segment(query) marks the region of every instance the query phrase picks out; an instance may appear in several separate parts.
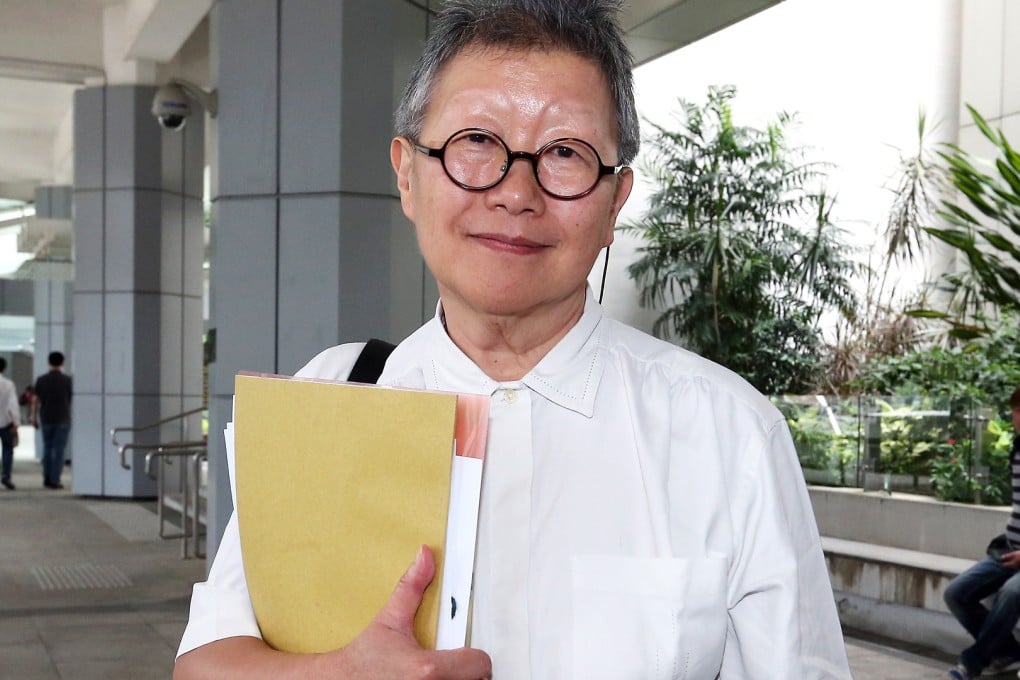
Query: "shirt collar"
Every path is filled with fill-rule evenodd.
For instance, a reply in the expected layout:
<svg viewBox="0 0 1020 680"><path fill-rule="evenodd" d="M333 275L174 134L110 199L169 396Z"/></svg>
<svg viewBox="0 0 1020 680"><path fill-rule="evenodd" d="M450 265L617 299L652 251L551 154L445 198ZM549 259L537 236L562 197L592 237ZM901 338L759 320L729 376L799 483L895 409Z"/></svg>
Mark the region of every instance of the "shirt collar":
<svg viewBox="0 0 1020 680"><path fill-rule="evenodd" d="M433 350L425 370L424 380L429 389L464 393L492 395L497 390L524 384L553 403L588 417L593 416L596 393L605 367L605 358L601 340L603 312L590 288L586 292L585 306L581 318L538 364L520 382L501 383L490 378L453 343L443 327L441 301L437 307L436 315L422 330L429 334Z"/></svg>

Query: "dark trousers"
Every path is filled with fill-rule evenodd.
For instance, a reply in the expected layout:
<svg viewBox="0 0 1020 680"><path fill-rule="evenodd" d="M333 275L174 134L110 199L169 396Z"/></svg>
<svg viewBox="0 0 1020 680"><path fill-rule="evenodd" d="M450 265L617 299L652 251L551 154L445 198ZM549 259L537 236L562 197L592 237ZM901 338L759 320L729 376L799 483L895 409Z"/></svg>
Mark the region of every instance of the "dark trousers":
<svg viewBox="0 0 1020 680"><path fill-rule="evenodd" d="M960 658L969 673L976 676L996 658L1020 658L1020 647L1013 636L1013 629L1020 618L1020 571L1006 568L993 559L986 557L955 578L944 591L944 599L951 612L975 640L975 644L962 651ZM992 595L997 595L991 609L986 608L980 601Z"/></svg>
<svg viewBox="0 0 1020 680"><path fill-rule="evenodd" d="M43 470L44 483L54 485L60 484L61 475L64 465L65 450L68 439L70 427L69 423L48 424L42 423L41 428L43 444L42 466Z"/></svg>
<svg viewBox="0 0 1020 680"><path fill-rule="evenodd" d="M0 453L0 478L4 481L10 481L12 469L14 448L14 427L13 424L0 429L0 447L2 447L2 453Z"/></svg>

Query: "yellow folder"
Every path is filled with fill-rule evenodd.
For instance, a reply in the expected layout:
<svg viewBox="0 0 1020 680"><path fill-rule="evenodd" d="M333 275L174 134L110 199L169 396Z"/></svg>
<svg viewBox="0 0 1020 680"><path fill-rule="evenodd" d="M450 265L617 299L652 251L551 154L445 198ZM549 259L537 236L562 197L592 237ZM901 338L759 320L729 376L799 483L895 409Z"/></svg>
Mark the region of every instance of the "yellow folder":
<svg viewBox="0 0 1020 680"><path fill-rule="evenodd" d="M239 375L235 379L234 432L237 510L245 574L255 614L265 640L276 649L298 652L323 652L343 646L364 629L380 610L423 543L436 555L437 571L415 619L414 634L423 647L434 648L450 490L457 395L274 376Z"/></svg>

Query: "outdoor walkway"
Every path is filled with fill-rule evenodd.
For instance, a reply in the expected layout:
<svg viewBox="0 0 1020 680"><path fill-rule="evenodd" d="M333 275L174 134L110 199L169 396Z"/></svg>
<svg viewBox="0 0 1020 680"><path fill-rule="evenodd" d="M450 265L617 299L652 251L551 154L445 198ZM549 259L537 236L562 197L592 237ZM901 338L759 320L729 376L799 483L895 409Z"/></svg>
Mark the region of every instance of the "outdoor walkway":
<svg viewBox="0 0 1020 680"><path fill-rule="evenodd" d="M181 560L178 542L158 539L154 503L79 497L70 494L70 468L66 469L64 491L42 489L41 467L34 459L32 427L22 427L13 480L18 489L12 493L0 488L0 680L165 680L170 677L174 655L186 621L192 582L204 578L204 560ZM919 650L907 651L849 633L847 643L854 675L859 680L909 680L946 677L947 659Z"/></svg>

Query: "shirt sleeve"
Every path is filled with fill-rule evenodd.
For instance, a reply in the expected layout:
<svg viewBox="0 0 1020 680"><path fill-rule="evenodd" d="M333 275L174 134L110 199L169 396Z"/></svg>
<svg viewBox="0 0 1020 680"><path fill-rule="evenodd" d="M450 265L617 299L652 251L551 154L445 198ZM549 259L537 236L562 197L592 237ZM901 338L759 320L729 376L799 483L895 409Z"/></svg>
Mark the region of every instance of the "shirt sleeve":
<svg viewBox="0 0 1020 680"><path fill-rule="evenodd" d="M194 585L188 622L177 653L179 656L207 643L230 637L241 636L262 638L251 603L243 568L236 513L232 513L223 535L207 580Z"/></svg>
<svg viewBox="0 0 1020 680"><path fill-rule="evenodd" d="M728 633L721 676L755 678L773 677L827 680L851 678L839 621L810 501L787 426L781 419L763 436L749 442L739 475L735 479L731 504L736 544L735 558L730 570Z"/></svg>
<svg viewBox="0 0 1020 680"><path fill-rule="evenodd" d="M17 390L13 382L8 382L9 389L8 389L6 397L7 403L5 407L12 423L17 428L20 424L20 406L18 402Z"/></svg>

